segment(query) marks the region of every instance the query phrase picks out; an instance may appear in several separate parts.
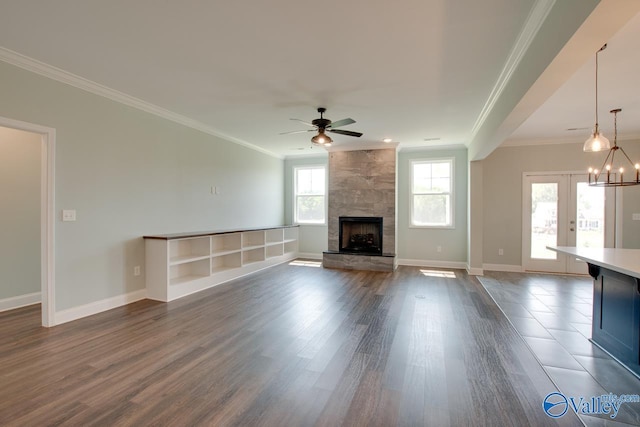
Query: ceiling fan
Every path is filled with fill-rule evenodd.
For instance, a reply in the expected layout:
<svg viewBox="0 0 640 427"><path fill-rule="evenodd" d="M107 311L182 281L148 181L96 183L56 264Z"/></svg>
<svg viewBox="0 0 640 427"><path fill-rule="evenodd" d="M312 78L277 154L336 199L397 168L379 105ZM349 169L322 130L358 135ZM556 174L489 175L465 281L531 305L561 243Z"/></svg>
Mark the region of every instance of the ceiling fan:
<svg viewBox="0 0 640 427"><path fill-rule="evenodd" d="M336 128L355 123L354 119L348 118L333 122L330 120L322 117L326 110L324 107L320 107L316 110L320 113L320 118L312 120L311 123L298 119L289 119L297 121L314 128L314 129L287 132L281 133L281 135L317 131L317 135L311 138L311 142L315 144L327 147L330 146L333 141L325 132L330 132L355 137L359 137L363 135L362 133L347 130L337 129Z"/></svg>

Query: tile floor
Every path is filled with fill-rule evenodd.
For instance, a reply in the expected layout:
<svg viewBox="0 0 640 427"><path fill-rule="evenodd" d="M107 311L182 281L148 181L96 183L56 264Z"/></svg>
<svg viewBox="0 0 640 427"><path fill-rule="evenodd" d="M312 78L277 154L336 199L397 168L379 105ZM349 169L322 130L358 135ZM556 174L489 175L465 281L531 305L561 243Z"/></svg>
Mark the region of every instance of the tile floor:
<svg viewBox="0 0 640 427"><path fill-rule="evenodd" d="M526 342L560 392L567 396L588 397L612 393L617 395L628 394L640 394L640 380L607 354L589 341L591 334L592 300L592 280L588 277L567 276L526 273L485 272L485 276L477 277ZM640 426L640 403L624 403L614 420L607 416L580 416L586 426Z"/></svg>

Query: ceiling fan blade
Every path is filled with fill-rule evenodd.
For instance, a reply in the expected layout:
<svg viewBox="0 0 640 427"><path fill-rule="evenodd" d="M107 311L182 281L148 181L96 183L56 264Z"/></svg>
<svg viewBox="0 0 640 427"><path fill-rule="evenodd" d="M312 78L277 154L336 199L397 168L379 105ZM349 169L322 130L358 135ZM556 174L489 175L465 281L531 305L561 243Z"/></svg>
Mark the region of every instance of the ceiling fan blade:
<svg viewBox="0 0 640 427"><path fill-rule="evenodd" d="M327 129L327 131L334 133L350 136L357 137L361 137L363 134L359 132L356 132L347 130L333 129Z"/></svg>
<svg viewBox="0 0 640 427"><path fill-rule="evenodd" d="M292 118L289 120L297 121L309 126L315 127L315 125L306 121L299 119Z"/></svg>
<svg viewBox="0 0 640 427"><path fill-rule="evenodd" d="M328 127L335 128L351 124L356 123L355 120L354 120L350 118L346 118L338 121L332 122Z"/></svg>
<svg viewBox="0 0 640 427"><path fill-rule="evenodd" d="M279 135L283 135L292 134L303 133L315 131L315 129L310 129L308 130L303 130L291 131L287 132L279 133Z"/></svg>

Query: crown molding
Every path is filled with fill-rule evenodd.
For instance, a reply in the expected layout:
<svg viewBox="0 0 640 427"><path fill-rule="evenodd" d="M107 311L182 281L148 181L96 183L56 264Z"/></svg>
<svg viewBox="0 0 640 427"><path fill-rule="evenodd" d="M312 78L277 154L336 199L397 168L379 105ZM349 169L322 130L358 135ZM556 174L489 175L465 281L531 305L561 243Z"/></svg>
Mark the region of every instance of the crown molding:
<svg viewBox="0 0 640 427"><path fill-rule="evenodd" d="M0 46L0 60L20 68L85 91L160 117L165 119L248 148L276 158L283 159L284 157L258 146L226 134L201 122L171 111L87 79L53 66L5 48Z"/></svg>
<svg viewBox="0 0 640 427"><path fill-rule="evenodd" d="M514 73L516 69L557 0L537 0L529 14L523 28L518 37L492 90L479 115L471 131L471 136L470 141L474 140L477 134L496 104Z"/></svg>
<svg viewBox="0 0 640 427"><path fill-rule="evenodd" d="M568 144L578 144L582 145L588 136L586 135L582 139L566 137L564 138L550 138L528 139L507 139L499 146L502 147L537 146ZM631 142L640 141L640 134L629 134L625 135L618 135L617 142Z"/></svg>
<svg viewBox="0 0 640 427"><path fill-rule="evenodd" d="M429 145L419 146L415 145L409 146L404 146L400 145L399 151L404 153L409 152L439 151L452 150L457 150L468 149L464 144L444 144L442 145Z"/></svg>

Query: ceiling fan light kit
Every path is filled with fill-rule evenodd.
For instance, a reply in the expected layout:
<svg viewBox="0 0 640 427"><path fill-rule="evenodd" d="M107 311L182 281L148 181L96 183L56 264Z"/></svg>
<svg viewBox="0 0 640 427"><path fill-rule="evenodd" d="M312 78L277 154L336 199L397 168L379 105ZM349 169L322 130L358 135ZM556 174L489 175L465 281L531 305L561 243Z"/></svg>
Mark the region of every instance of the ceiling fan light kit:
<svg viewBox="0 0 640 427"><path fill-rule="evenodd" d="M338 134L355 137L360 137L363 133L346 130L336 128L355 123L355 120L348 118L333 122L323 116L326 110L323 106L316 109L320 114L320 118L312 120L311 123L298 119L291 119L312 127L315 129L286 132L280 134L290 134L314 131L317 131L317 134L311 138L311 142L315 145L325 147L330 147L333 140L325 132L332 132Z"/></svg>

